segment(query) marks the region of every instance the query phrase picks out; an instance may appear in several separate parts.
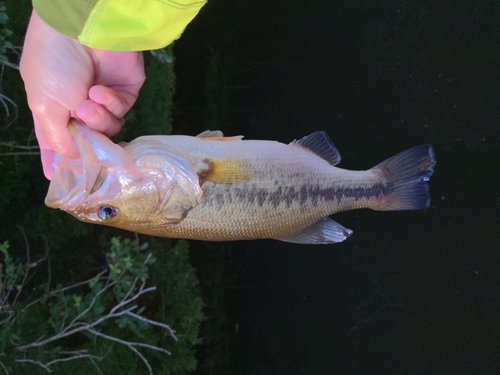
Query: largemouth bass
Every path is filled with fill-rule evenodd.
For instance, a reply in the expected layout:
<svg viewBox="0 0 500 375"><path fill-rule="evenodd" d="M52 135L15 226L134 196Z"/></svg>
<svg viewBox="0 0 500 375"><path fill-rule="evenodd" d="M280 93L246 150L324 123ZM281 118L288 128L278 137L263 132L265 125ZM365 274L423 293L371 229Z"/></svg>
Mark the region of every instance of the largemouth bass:
<svg viewBox="0 0 500 375"><path fill-rule="evenodd" d="M66 211L81 221L107 225L154 236L219 241L269 238L295 243L326 244L344 241L353 232L328 217L339 211L363 208L378 210L417 210L429 207L428 181L434 171L435 155L431 145L417 146L394 156L366 171L353 171L337 168L341 155L324 132L317 132L288 144L273 141L243 140L241 136L225 137L218 131L208 131L196 136L142 136L129 143L115 144L105 136L74 120L69 125L82 157L74 160L57 154L53 166L53 176L45 202L48 206Z"/></svg>

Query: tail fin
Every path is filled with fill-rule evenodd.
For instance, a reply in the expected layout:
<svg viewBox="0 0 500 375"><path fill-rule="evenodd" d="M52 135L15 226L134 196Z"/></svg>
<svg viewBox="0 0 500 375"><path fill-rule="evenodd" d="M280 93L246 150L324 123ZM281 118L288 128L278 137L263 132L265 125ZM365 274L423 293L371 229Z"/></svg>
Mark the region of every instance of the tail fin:
<svg viewBox="0 0 500 375"><path fill-rule="evenodd" d="M434 167L436 163L434 150L431 145L424 145L411 148L392 157L377 165L374 169L378 169L387 179L387 186L390 187L390 193L386 198L387 204L376 209L385 211L392 210L416 210L426 208L430 206L430 198L427 184L434 171Z"/></svg>

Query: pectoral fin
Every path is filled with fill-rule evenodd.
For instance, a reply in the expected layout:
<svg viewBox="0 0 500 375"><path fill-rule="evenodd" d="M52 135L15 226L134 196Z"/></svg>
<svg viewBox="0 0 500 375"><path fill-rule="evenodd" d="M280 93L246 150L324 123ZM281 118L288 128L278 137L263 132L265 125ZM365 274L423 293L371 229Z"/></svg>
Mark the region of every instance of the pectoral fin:
<svg viewBox="0 0 500 375"><path fill-rule="evenodd" d="M228 159L205 159L204 161L208 167L199 174L199 176L201 181L210 181L216 183L224 184L244 182L250 180L253 170L249 163L235 158L230 158Z"/></svg>
<svg viewBox="0 0 500 375"><path fill-rule="evenodd" d="M295 234L287 237L276 239L286 242L302 244L328 244L342 242L353 233L353 231L344 227L330 218L326 217Z"/></svg>
<svg viewBox="0 0 500 375"><path fill-rule="evenodd" d="M163 217L163 225L172 225L179 224L187 215L190 210L194 208L194 206L183 204L172 204L167 207L163 212L162 219Z"/></svg>
<svg viewBox="0 0 500 375"><path fill-rule="evenodd" d="M191 196L186 195L186 191L180 186L174 183L166 193L159 207L162 218L162 224L167 225L171 225L180 223L187 216L188 212L198 205L198 202Z"/></svg>

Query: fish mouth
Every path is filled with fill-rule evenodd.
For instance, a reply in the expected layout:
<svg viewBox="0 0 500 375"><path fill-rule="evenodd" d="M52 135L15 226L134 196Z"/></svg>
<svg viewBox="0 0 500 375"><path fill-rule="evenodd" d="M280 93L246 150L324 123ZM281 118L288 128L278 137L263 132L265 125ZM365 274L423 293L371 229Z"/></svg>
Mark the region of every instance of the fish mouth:
<svg viewBox="0 0 500 375"><path fill-rule="evenodd" d="M73 210L83 202L95 191L99 188L99 180L102 186L102 176L107 174L107 169L103 167L84 167L80 159L73 160L57 154L53 164L53 175L45 201L45 204L49 207L69 211Z"/></svg>
<svg viewBox="0 0 500 375"><path fill-rule="evenodd" d="M85 202L89 196L101 187L108 174L108 168L121 165L125 162L129 161L133 162L130 155L104 135L89 128L79 120L71 119L67 127L75 139L80 155L79 159L72 159L56 153L52 166L53 174L45 201L48 207L71 211Z"/></svg>

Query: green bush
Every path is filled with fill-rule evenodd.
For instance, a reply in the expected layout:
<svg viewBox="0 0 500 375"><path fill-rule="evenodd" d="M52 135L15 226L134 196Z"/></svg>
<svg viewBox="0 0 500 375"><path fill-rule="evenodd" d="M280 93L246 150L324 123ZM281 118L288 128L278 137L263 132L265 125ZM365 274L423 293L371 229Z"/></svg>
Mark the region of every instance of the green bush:
<svg viewBox="0 0 500 375"><path fill-rule="evenodd" d="M29 270L39 264L33 263L22 264L10 258L8 241L0 245L0 252L5 256L0 268L2 304L0 308L2 315L0 335L1 364L8 373L35 373L44 369L55 374L72 373L76 375L93 373L112 374L182 374L195 368L194 348L197 343L199 325L203 317L201 312L202 304L197 294L197 281L188 262L188 243L181 240L171 248L165 241L155 240L150 250L147 242L141 244L136 240L112 238L110 250L106 254L108 268L91 278L66 287L50 288L37 288L38 293L23 301L17 299L26 288Z"/></svg>

